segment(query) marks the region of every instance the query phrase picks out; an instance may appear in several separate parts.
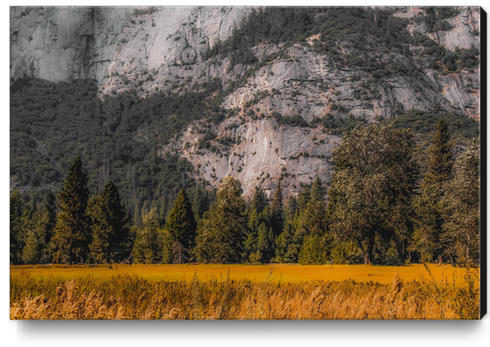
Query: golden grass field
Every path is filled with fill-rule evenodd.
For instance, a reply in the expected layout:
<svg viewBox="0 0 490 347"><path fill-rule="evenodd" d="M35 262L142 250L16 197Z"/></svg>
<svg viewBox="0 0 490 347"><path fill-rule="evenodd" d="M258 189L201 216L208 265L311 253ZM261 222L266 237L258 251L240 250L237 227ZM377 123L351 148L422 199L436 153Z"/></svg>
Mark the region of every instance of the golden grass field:
<svg viewBox="0 0 490 347"><path fill-rule="evenodd" d="M94 267L82 266L12 266L10 280L10 319L268 319L479 319L479 269L465 269L446 267L417 265L401 267L387 267L344 265L308 266L279 264L273 266L217 265L119 265Z"/></svg>
<svg viewBox="0 0 490 347"><path fill-rule="evenodd" d="M353 280L360 282L378 282L382 284L387 284L391 283L396 273L405 281L421 280L421 276L428 277L428 273L422 264L395 267L383 266L353 265L313 265L309 266L293 264L253 265L119 265L91 267L74 265L22 266L10 266L10 276L17 276L23 273L36 278L54 276L59 276L68 279L90 275L94 277L109 277L121 274L135 274L142 278L149 279L172 281L191 281L196 274L199 280L216 279L223 279L227 277L234 280L247 280L258 282L270 279L275 282L307 281L314 280L334 281ZM455 268L449 265L443 266L429 265L433 276L437 280L441 280L443 276L448 277L456 276L457 283L463 283L464 268Z"/></svg>

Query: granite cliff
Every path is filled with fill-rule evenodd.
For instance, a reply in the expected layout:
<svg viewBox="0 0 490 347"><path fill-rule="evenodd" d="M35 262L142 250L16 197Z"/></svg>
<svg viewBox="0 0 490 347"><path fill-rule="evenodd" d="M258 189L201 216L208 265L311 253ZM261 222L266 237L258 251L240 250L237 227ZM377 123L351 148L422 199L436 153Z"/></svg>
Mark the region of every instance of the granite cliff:
<svg viewBox="0 0 490 347"><path fill-rule="evenodd" d="M297 192L301 183L311 183L318 175L325 183L332 177L331 150L340 140L339 134L328 130L324 122L326 114L337 119L376 122L396 117L412 109L430 112L435 110L480 119L480 65L456 67L463 50L479 49L480 8L463 7L446 14L422 8L408 7L391 10L390 15L404 21L405 31L414 37L425 37L399 47L395 40L387 42L397 49L385 46L373 47L374 53L365 55L361 60L371 59L380 66L373 68L362 67L355 62L363 53L364 46L356 41L355 35L338 39L332 44L328 35L308 31L290 44L276 40L266 40L245 49L252 54L250 61L237 59L234 53L211 53L214 48L240 35L243 25L255 9L242 7L144 7L140 8L118 7L10 7L10 73L12 82L22 77L33 77L55 82L89 78L97 80L99 96L112 96L129 92L140 98L149 98L159 93L181 94L203 90L205 83L219 80L221 95L219 107L227 112L225 119L210 126L205 119L191 122L183 133L167 143L159 144L158 153L178 152L196 167L193 175L217 186L222 178L230 174L240 179L248 196L257 185L270 193L281 177L287 194ZM427 51L434 45L444 50L443 59L429 58ZM205 129L214 135L207 141L212 147L202 145ZM377 10L367 9L373 13L373 22L379 20ZM326 12L325 23L333 18ZM446 59L453 52L456 58ZM388 26L386 32L395 30Z"/></svg>

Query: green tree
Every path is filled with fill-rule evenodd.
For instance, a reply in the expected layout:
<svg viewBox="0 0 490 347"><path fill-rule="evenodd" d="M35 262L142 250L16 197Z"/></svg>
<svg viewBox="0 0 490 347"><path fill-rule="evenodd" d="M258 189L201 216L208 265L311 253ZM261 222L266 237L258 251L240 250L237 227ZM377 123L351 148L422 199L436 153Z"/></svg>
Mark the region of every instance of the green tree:
<svg viewBox="0 0 490 347"><path fill-rule="evenodd" d="M298 193L298 208L300 212L304 211L305 210L307 205L311 198L311 189L310 185L305 184L301 182L301 188L299 192Z"/></svg>
<svg viewBox="0 0 490 347"><path fill-rule="evenodd" d="M451 159L452 146L449 141L449 136L446 121L440 120L437 125L437 131L434 137L433 144L428 150L427 169L422 185L422 191L420 195L413 199L414 211L416 215L414 239L415 248L420 252L423 261L431 261L436 257L441 264L443 260L443 254L450 255L445 250L452 245L447 244L441 236L443 220L440 203L442 195L442 186L450 179L453 163Z"/></svg>
<svg viewBox="0 0 490 347"><path fill-rule="evenodd" d="M40 248L38 236L35 229L31 227L31 229L27 231L27 235L25 245L23 249L22 258L25 264L35 264L39 262L40 256Z"/></svg>
<svg viewBox="0 0 490 347"><path fill-rule="evenodd" d="M304 238L300 250L298 260L301 264L305 265L326 264L330 252L331 238L328 232L328 228L326 210L324 202L312 199L308 204L301 216L301 223L299 227Z"/></svg>
<svg viewBox="0 0 490 347"><path fill-rule="evenodd" d="M253 198L251 204L249 208L250 211L255 210L259 214L263 211L268 204L267 198L265 194L262 189L256 187L255 190Z"/></svg>
<svg viewBox="0 0 490 347"><path fill-rule="evenodd" d="M159 217L156 211L156 207L143 216L143 226L137 230L133 250L133 255L135 263L150 264L156 263L161 260L162 254L160 231L158 227L159 223Z"/></svg>
<svg viewBox="0 0 490 347"><path fill-rule="evenodd" d="M283 223L283 205L282 198L283 200L282 192L281 183L279 180L272 202L271 206L272 212L272 228L275 236L279 236L282 231Z"/></svg>
<svg viewBox="0 0 490 347"><path fill-rule="evenodd" d="M42 211L45 215L44 217L46 222L42 237L42 242L46 247L49 246L51 239L53 235L53 230L56 224L56 199L50 190L48 191L43 201Z"/></svg>
<svg viewBox="0 0 490 347"><path fill-rule="evenodd" d="M130 242L130 235L128 221L128 216L125 208L122 204L120 196L117 188L111 180L105 186L103 191L98 195L90 199L87 213L90 218L92 234L92 241L89 246L92 259L97 263L103 263L122 262L128 257L131 249Z"/></svg>
<svg viewBox="0 0 490 347"><path fill-rule="evenodd" d="M374 124L362 126L344 134L342 142L333 152L333 160L335 168L332 189L337 193L336 200L331 209L330 217L331 229L339 241L355 241L364 254L365 264L372 264L374 247L377 239L388 241L393 238L398 231L404 230L401 225L405 220L397 218L405 212L406 207L411 205L411 200L414 184L414 175L417 168L415 157L416 148L413 132L403 129L396 129L392 126L378 126Z"/></svg>
<svg viewBox="0 0 490 347"><path fill-rule="evenodd" d="M21 260L22 245L21 240L21 232L22 228L21 219L23 212L23 206L21 197L18 190L15 190L12 194L10 198L10 262L13 264L18 264Z"/></svg>
<svg viewBox="0 0 490 347"><path fill-rule="evenodd" d="M458 157L454 165L454 177L443 185L443 195L441 201L444 221L443 228L443 240L453 246L447 250L447 253L457 255L459 263L479 263L479 255L480 236L479 232L480 220L480 162L479 139L475 138L465 151Z"/></svg>
<svg viewBox="0 0 490 347"><path fill-rule="evenodd" d="M173 208L168 217L165 227L177 244L174 246L177 256L175 259L177 263L181 264L188 258L186 254L194 244L197 226L192 209L192 206L187 196L185 189L181 189L174 203Z"/></svg>
<svg viewBox="0 0 490 347"><path fill-rule="evenodd" d="M311 200L316 201L324 202L325 200L325 190L322 185L321 179L317 176L317 177L313 183L311 191Z"/></svg>
<svg viewBox="0 0 490 347"><path fill-rule="evenodd" d="M322 265L327 263L328 259L328 254L327 250L328 248L328 244L325 238L321 236L317 235L309 235L305 237L305 238L302 246L300 250L298 260L300 264L305 265Z"/></svg>
<svg viewBox="0 0 490 347"><path fill-rule="evenodd" d="M285 220L282 233L276 238L275 257L275 262L283 262L288 263L293 262L297 259L295 257L291 258L290 256L294 253L297 257L298 253L296 252L289 252L291 246L292 246L299 219L299 214L297 200L294 196L290 195L287 200L284 216L285 216Z"/></svg>
<svg viewBox="0 0 490 347"><path fill-rule="evenodd" d="M245 235L246 221L244 214L245 202L241 195L242 191L240 182L232 177L227 175L223 180L217 193L217 197L216 202L212 205L210 210L203 218L203 222L200 227L198 233L198 240L195 252L198 261L209 263L238 263L241 257L244 239Z"/></svg>
<svg viewBox="0 0 490 347"><path fill-rule="evenodd" d="M61 210L58 214L53 238L51 240L54 251L54 261L59 262L68 263L83 262L88 252L89 236L89 231L88 218L86 214L89 192L87 186L87 176L83 170L80 156L77 156L72 165L69 171L63 187L58 196L58 200L57 207Z"/></svg>
<svg viewBox="0 0 490 347"><path fill-rule="evenodd" d="M435 184L440 190L445 182L451 178L451 174L453 163L451 159L453 146L450 142L450 138L446 121L443 119L438 121L436 134L434 138L434 143L429 149L429 156L425 175L423 183L423 186L430 184Z"/></svg>
<svg viewBox="0 0 490 347"><path fill-rule="evenodd" d="M162 249L162 255L161 262L164 264L172 264L175 260L175 253L174 255L175 248L174 250L175 241L170 233L166 230L162 230L160 234Z"/></svg>

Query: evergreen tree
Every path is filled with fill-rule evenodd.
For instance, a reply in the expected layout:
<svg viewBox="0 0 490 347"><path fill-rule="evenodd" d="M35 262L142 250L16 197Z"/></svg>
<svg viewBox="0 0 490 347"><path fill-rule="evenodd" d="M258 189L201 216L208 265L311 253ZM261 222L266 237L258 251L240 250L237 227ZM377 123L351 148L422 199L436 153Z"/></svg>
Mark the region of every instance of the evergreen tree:
<svg viewBox="0 0 490 347"><path fill-rule="evenodd" d="M127 212L122 204L118 190L111 180L105 186L103 191L99 195L92 198L89 202L87 213L90 218L92 234L92 241L89 247L92 259L97 263L103 263L122 262L128 257L130 249L130 237Z"/></svg>
<svg viewBox="0 0 490 347"><path fill-rule="evenodd" d="M267 198L264 192L259 188L255 187L255 190L253 198L251 204L249 208L250 211L255 210L259 214L261 213L268 204Z"/></svg>
<svg viewBox="0 0 490 347"><path fill-rule="evenodd" d="M305 231L302 227L302 215L298 210L295 216L291 223L292 241L289 245L287 251L285 255L285 262L292 263L297 263L298 261L299 253L303 243L305 235Z"/></svg>
<svg viewBox="0 0 490 347"><path fill-rule="evenodd" d="M88 201L87 175L83 171L80 156L77 156L72 165L69 171L63 187L58 196L58 200L57 207L61 210L58 214L53 237L51 241L54 252L54 261L66 263L83 262L88 252L89 236L89 227L86 212Z"/></svg>
<svg viewBox="0 0 490 347"><path fill-rule="evenodd" d="M298 259L299 263L303 265L322 265L327 263L328 259L327 249L328 245L324 237L317 235L307 235L300 250Z"/></svg>
<svg viewBox="0 0 490 347"><path fill-rule="evenodd" d="M245 244L243 257L244 261L259 262L270 262L274 256L275 246L275 238L272 229L272 211L267 205L259 215L255 209L250 213L248 224L247 238Z"/></svg>
<svg viewBox="0 0 490 347"><path fill-rule="evenodd" d="M285 213L285 221L294 219L295 214L298 209L298 205L297 200L293 195L290 195L287 200L286 204Z"/></svg>
<svg viewBox="0 0 490 347"><path fill-rule="evenodd" d="M44 199L43 204L42 210L45 210L47 215L46 217L47 219L45 227L43 234L43 244L47 246L50 242L53 235L53 230L55 226L56 222L56 200L54 196L49 190Z"/></svg>
<svg viewBox="0 0 490 347"><path fill-rule="evenodd" d="M453 145L449 142L450 138L447 124L444 119L443 119L438 121L436 134L434 138L434 143L429 149L429 157L427 165L427 170L424 177L423 186L430 184L435 184L440 189L445 182L450 179L453 163L451 159Z"/></svg>
<svg viewBox="0 0 490 347"><path fill-rule="evenodd" d="M39 262L40 256L39 242L38 237L34 228L27 231L27 236L26 238L25 247L23 248L22 259L25 264L35 264Z"/></svg>
<svg viewBox="0 0 490 347"><path fill-rule="evenodd" d="M257 239L257 246L256 251L257 259L254 259L253 262L258 262L256 261L264 262L268 262L272 259L274 249L273 245L274 241L273 233L271 228L267 229L266 224L262 223L258 228Z"/></svg>
<svg viewBox="0 0 490 347"><path fill-rule="evenodd" d="M22 226L21 221L21 217L23 213L22 202L20 195L18 190L15 190L12 194L10 198L10 261L12 264L16 264L20 263L21 259L22 246L21 241L21 232Z"/></svg>
<svg viewBox="0 0 490 347"><path fill-rule="evenodd" d="M169 215L165 228L170 234L177 244L174 246L177 257L176 259L179 264L184 262L184 258L187 258L186 254L194 244L197 226L192 209L192 206L187 196L185 189L181 189L176 199L172 210Z"/></svg>
<svg viewBox="0 0 490 347"><path fill-rule="evenodd" d="M209 213L205 213L203 220L198 232L198 241L195 252L198 261L202 262L217 263L235 263L239 262L241 258L245 234L246 222L244 215L245 202L242 196L241 183L229 175L223 180L217 193L217 200L211 207Z"/></svg>
<svg viewBox="0 0 490 347"><path fill-rule="evenodd" d="M258 261L254 255L251 259L252 254L256 253L257 246L258 232L258 228L260 224L259 221L259 215L256 209L252 209L249 213L248 219L247 232L246 239L244 245L244 249L242 255L242 261L246 262L250 261L253 262Z"/></svg>
<svg viewBox="0 0 490 347"><path fill-rule="evenodd" d="M311 198L311 188L308 184L301 183L301 188L298 194L298 208L300 212L304 211L305 210L307 205Z"/></svg>
<svg viewBox="0 0 490 347"><path fill-rule="evenodd" d="M281 184L279 180L273 199L271 207L272 211L272 228L275 236L279 236L282 231L283 223L283 208Z"/></svg>
<svg viewBox="0 0 490 347"><path fill-rule="evenodd" d="M305 210L301 216L301 227L305 235L314 235L323 236L327 235L328 228L325 204L319 201L315 201L311 200L308 204Z"/></svg>
<svg viewBox="0 0 490 347"><path fill-rule="evenodd" d="M162 230L160 234L162 250L162 254L161 261L164 264L170 264L174 263L174 259L175 257L174 252L174 248L175 242L173 238L167 230Z"/></svg>
<svg viewBox="0 0 490 347"><path fill-rule="evenodd" d="M276 238L275 257L275 261L289 263L297 261L297 258L301 241L295 236L296 231L298 228L300 217L297 200L294 196L290 195L287 200L285 211L285 220L282 233ZM294 244L295 239L298 243L298 245Z"/></svg>
<svg viewBox="0 0 490 347"><path fill-rule="evenodd" d="M479 245L480 247L480 161L479 138L475 138L465 151L457 159L454 166L454 177L443 185L443 195L441 200L442 210L444 220L443 229L443 234L441 237L446 244L451 245L446 250L447 255L452 259L455 255L459 264L478 264L480 260Z"/></svg>
<svg viewBox="0 0 490 347"><path fill-rule="evenodd" d="M301 223L300 225L301 233L304 237L298 257L299 262L304 265L312 265L325 264L330 254L332 239L328 233L327 216L324 202L312 199L308 204L301 216Z"/></svg>
<svg viewBox="0 0 490 347"><path fill-rule="evenodd" d="M437 125L437 131L434 137L433 143L429 150L429 156L427 162L427 170L422 185L422 191L420 195L413 200L414 213L416 213L415 224L414 244L416 248L421 254L424 261L430 261L437 259L440 264L443 260L443 255L451 245L446 243L441 237L443 220L440 203L442 195L442 187L450 178L453 164L451 158L452 146L449 141L449 136L446 121L440 120Z"/></svg>
<svg viewBox="0 0 490 347"><path fill-rule="evenodd" d="M48 263L52 261L52 256L51 245L49 242L53 232L54 223L49 211L44 205L43 208L37 212L33 215L32 228L36 236L38 245L39 253L38 262L43 263ZM54 221L56 216L54 215Z"/></svg>
<svg viewBox="0 0 490 347"><path fill-rule="evenodd" d="M314 201L322 202L322 204L325 200L325 191L322 185L321 179L317 176L312 186L311 193L311 200Z"/></svg>
<svg viewBox="0 0 490 347"><path fill-rule="evenodd" d="M34 228L35 228L34 215L31 209L31 205L27 205L22 215L21 220L21 230L18 237L19 251L19 255L23 263L26 264L26 262L24 259L24 251L26 246L29 233L35 233ZM38 257L34 258L29 260L29 264L34 262L37 261ZM36 243L36 249L40 246Z"/></svg>
<svg viewBox="0 0 490 347"><path fill-rule="evenodd" d="M136 263L151 264L159 262L162 257L162 249L160 233L158 226L159 221L159 217L155 209L153 209L143 216L143 226L137 230L133 250L133 255Z"/></svg>

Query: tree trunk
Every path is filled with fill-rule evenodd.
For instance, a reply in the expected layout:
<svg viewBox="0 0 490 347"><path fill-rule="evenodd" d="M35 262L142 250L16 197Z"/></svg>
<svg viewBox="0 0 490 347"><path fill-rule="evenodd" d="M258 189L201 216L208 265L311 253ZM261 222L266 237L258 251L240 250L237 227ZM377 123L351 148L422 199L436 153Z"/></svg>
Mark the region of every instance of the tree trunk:
<svg viewBox="0 0 490 347"><path fill-rule="evenodd" d="M451 253L449 253L450 260L453 267L455 266L455 264Z"/></svg>
<svg viewBox="0 0 490 347"><path fill-rule="evenodd" d="M374 238L369 241L365 254L364 252L364 255L365 265L372 265L372 258L374 246Z"/></svg>
<svg viewBox="0 0 490 347"><path fill-rule="evenodd" d="M367 252L365 252L364 257L364 262L365 260L364 264L367 265L371 265L371 258L369 253Z"/></svg>

